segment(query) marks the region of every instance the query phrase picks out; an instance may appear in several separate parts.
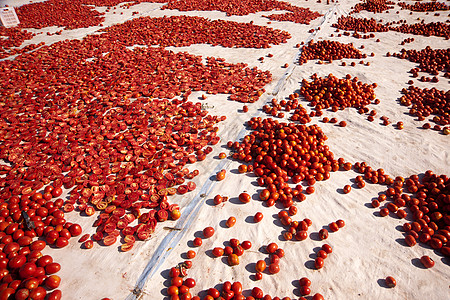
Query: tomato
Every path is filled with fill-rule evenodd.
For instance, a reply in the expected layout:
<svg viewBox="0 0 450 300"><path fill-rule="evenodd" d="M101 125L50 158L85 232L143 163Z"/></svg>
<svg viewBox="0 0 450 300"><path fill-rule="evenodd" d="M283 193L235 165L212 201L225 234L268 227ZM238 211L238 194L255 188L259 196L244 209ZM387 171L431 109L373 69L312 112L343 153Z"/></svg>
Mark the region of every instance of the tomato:
<svg viewBox="0 0 450 300"><path fill-rule="evenodd" d="M247 250L251 248L252 244L250 241L243 241L241 245L244 250Z"/></svg>
<svg viewBox="0 0 450 300"><path fill-rule="evenodd" d="M44 249L46 245L46 243L45 242L41 240L38 240L31 243L30 248L32 251L36 250L40 251Z"/></svg>
<svg viewBox="0 0 450 300"><path fill-rule="evenodd" d="M29 295L30 300L42 300L44 299L46 295L46 290L42 287L40 286L30 292L30 297Z"/></svg>
<svg viewBox="0 0 450 300"><path fill-rule="evenodd" d="M311 288L310 290L309 286L301 286L300 289L300 294L304 296L309 295L311 292Z"/></svg>
<svg viewBox="0 0 450 300"><path fill-rule="evenodd" d="M328 230L326 229L323 229L319 230L319 237L322 241L323 240L328 238Z"/></svg>
<svg viewBox="0 0 450 300"><path fill-rule="evenodd" d="M232 291L233 291L235 295L239 295L243 293L242 292L243 288L241 283L239 282L234 282L232 285Z"/></svg>
<svg viewBox="0 0 450 300"><path fill-rule="evenodd" d="M29 297L30 293L30 291L28 289L24 288L17 290L15 294L15 300L25 300Z"/></svg>
<svg viewBox="0 0 450 300"><path fill-rule="evenodd" d="M324 298L321 294L318 293L314 294L314 295L311 300L324 300Z"/></svg>
<svg viewBox="0 0 450 300"><path fill-rule="evenodd" d="M208 291L208 295L212 296L215 299L219 297L220 297L220 292L218 290L214 288L210 288Z"/></svg>
<svg viewBox="0 0 450 300"><path fill-rule="evenodd" d="M329 227L332 232L335 232L339 230L339 227L337 223L335 222L333 222L329 224Z"/></svg>
<svg viewBox="0 0 450 300"><path fill-rule="evenodd" d="M196 252L192 250L188 250L186 255L188 259L190 259L195 258L196 254Z"/></svg>
<svg viewBox="0 0 450 300"><path fill-rule="evenodd" d="M47 275L53 274L59 272L61 268L61 266L60 264L55 262L50 262L52 263L48 263L45 267L45 271Z"/></svg>
<svg viewBox="0 0 450 300"><path fill-rule="evenodd" d="M82 229L80 225L78 224L73 224L69 227L69 231L72 237L73 236L78 236L82 233Z"/></svg>
<svg viewBox="0 0 450 300"><path fill-rule="evenodd" d="M38 287L39 286L39 282L35 277L31 277L24 281L24 287L28 289L28 290L32 290Z"/></svg>
<svg viewBox="0 0 450 300"><path fill-rule="evenodd" d="M48 297L47 300L60 300L62 297L62 292L59 290L55 290L51 292Z"/></svg>
<svg viewBox="0 0 450 300"><path fill-rule="evenodd" d="M171 281L171 284L174 286L179 287L183 284L183 280L182 278L177 276L178 277L173 277Z"/></svg>
<svg viewBox="0 0 450 300"><path fill-rule="evenodd" d="M243 203L249 203L251 200L251 196L247 193L243 192L245 193L241 193L238 197L239 200Z"/></svg>
<svg viewBox="0 0 450 300"><path fill-rule="evenodd" d="M252 289L251 296L257 299L263 298L264 295L262 290L260 288L256 287L255 287Z"/></svg>
<svg viewBox="0 0 450 300"><path fill-rule="evenodd" d="M54 289L60 286L61 278L57 275L50 275L45 279L44 284L48 289Z"/></svg>
<svg viewBox="0 0 450 300"><path fill-rule="evenodd" d="M195 247L198 247L202 245L202 239L198 237L196 237L195 239L194 237L193 244Z"/></svg>
<svg viewBox="0 0 450 300"><path fill-rule="evenodd" d="M7 300L13 298L10 296L14 295L15 291L14 289L10 288L6 288L0 292L0 300Z"/></svg>
<svg viewBox="0 0 450 300"><path fill-rule="evenodd" d="M264 275L260 272L257 272L255 275L255 280L261 280L263 276Z"/></svg>
<svg viewBox="0 0 450 300"><path fill-rule="evenodd" d="M231 218L230 216L226 222L226 226L230 228L234 226L236 223L236 218L231 216Z"/></svg>
<svg viewBox="0 0 450 300"><path fill-rule="evenodd" d="M387 286L391 288L395 287L396 285L396 280L391 276L387 276L389 277L386 277L385 281Z"/></svg>
<svg viewBox="0 0 450 300"><path fill-rule="evenodd" d="M332 253L332 247L330 245L326 244L325 244L320 248L323 250L328 254Z"/></svg>
<svg viewBox="0 0 450 300"><path fill-rule="evenodd" d="M59 197L62 193L63 192L61 187L58 187L54 188L51 192L52 196L56 198L57 197Z"/></svg>
<svg viewBox="0 0 450 300"><path fill-rule="evenodd" d="M65 247L67 246L69 242L67 238L62 237L58 237L60 238L57 238L55 243L56 247L61 248Z"/></svg>
<svg viewBox="0 0 450 300"><path fill-rule="evenodd" d="M224 249L220 247L216 247L212 250L212 254L216 257L219 257L223 255L224 253Z"/></svg>
<svg viewBox="0 0 450 300"><path fill-rule="evenodd" d="M179 293L178 287L173 285L172 285L168 287L167 290L168 295L171 296L178 295Z"/></svg>
<svg viewBox="0 0 450 300"><path fill-rule="evenodd" d="M266 247L266 251L270 254L274 253L278 248L278 245L275 243L271 243Z"/></svg>
<svg viewBox="0 0 450 300"><path fill-rule="evenodd" d="M205 238L209 238L213 236L215 231L214 232L214 228L211 227L207 227L203 229L203 234Z"/></svg>
<svg viewBox="0 0 450 300"><path fill-rule="evenodd" d="M25 256L26 255L17 255L10 260L8 264L9 267L15 269L15 268L19 268L26 263L27 259Z"/></svg>
<svg viewBox="0 0 450 300"><path fill-rule="evenodd" d="M20 245L18 243L14 242L10 242L4 246L3 251L6 254L8 254L19 251L20 249ZM45 242L44 243L45 245Z"/></svg>
<svg viewBox="0 0 450 300"><path fill-rule="evenodd" d="M302 277L299 281L300 286L308 286L308 288L311 284L311 281L307 278L306 277Z"/></svg>
<svg viewBox="0 0 450 300"><path fill-rule="evenodd" d="M295 238L300 241L301 241L305 240L308 236L308 235L307 231L302 230L297 232L296 231Z"/></svg>
<svg viewBox="0 0 450 300"><path fill-rule="evenodd" d="M253 217L254 222L258 223L259 222L263 219L263 214L261 212L257 212L254 217L254 219Z"/></svg>
<svg viewBox="0 0 450 300"><path fill-rule="evenodd" d="M34 276L35 273L37 269L36 265L33 263L25 263L24 266L23 264L19 270L19 275L22 279L26 279L30 277Z"/></svg>
<svg viewBox="0 0 450 300"><path fill-rule="evenodd" d="M196 283L194 279L190 278L186 278L188 279L184 280L184 284L188 287L191 288L195 287Z"/></svg>
<svg viewBox="0 0 450 300"><path fill-rule="evenodd" d="M421 263L423 264L425 268L432 268L435 264L435 262L428 256L422 256L420 259Z"/></svg>
<svg viewBox="0 0 450 300"><path fill-rule="evenodd" d="M239 264L239 256L233 253L228 256L227 261L230 266L234 266Z"/></svg>
<svg viewBox="0 0 450 300"><path fill-rule="evenodd" d="M320 257L317 257L315 260L315 268L317 269L319 269L323 268L324 264L324 259Z"/></svg>
<svg viewBox="0 0 450 300"><path fill-rule="evenodd" d="M268 268L270 274L275 274L279 272L280 270L280 268L278 263L271 263Z"/></svg>

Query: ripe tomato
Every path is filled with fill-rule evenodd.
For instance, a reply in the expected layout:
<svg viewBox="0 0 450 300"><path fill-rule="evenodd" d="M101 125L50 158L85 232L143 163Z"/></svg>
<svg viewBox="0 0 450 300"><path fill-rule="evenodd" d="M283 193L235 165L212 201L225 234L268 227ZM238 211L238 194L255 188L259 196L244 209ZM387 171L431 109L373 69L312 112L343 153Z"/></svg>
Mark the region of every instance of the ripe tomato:
<svg viewBox="0 0 450 300"><path fill-rule="evenodd" d="M236 218L231 216L231 218L230 216L226 222L226 226L230 228L234 226L236 223Z"/></svg>
<svg viewBox="0 0 450 300"><path fill-rule="evenodd" d="M253 220L254 218L254 222L258 223L259 222L263 219L263 214L261 212L257 212L254 217Z"/></svg>
<svg viewBox="0 0 450 300"><path fill-rule="evenodd" d="M423 264L425 268L432 268L435 264L435 262L428 256L422 256L420 259L421 263Z"/></svg>
<svg viewBox="0 0 450 300"><path fill-rule="evenodd" d="M239 264L239 256L233 253L228 256L227 261L230 266L234 266Z"/></svg>
<svg viewBox="0 0 450 300"><path fill-rule="evenodd" d="M278 248L278 245L275 243L271 243L266 247L266 251L270 254L274 253Z"/></svg>
<svg viewBox="0 0 450 300"><path fill-rule="evenodd" d="M45 286L49 289L54 289L60 286L61 278L57 275L51 275L47 277L44 282Z"/></svg>
<svg viewBox="0 0 450 300"><path fill-rule="evenodd" d="M37 269L36 264L28 262L30 263L25 263L24 266L23 264L19 270L19 275L22 279L26 279L30 277L34 276L35 273Z"/></svg>
<svg viewBox="0 0 450 300"><path fill-rule="evenodd" d="M251 200L251 196L247 193L243 192L245 193L241 193L238 198L239 198L239 200L243 203L249 203Z"/></svg>
<svg viewBox="0 0 450 300"><path fill-rule="evenodd" d="M224 249L220 247L216 247L212 250L212 254L216 257L219 257L223 255L224 253Z"/></svg>
<svg viewBox="0 0 450 300"><path fill-rule="evenodd" d="M268 268L270 274L275 274L279 272L280 270L280 268L278 263L271 263Z"/></svg>
<svg viewBox="0 0 450 300"><path fill-rule="evenodd" d="M78 224L72 224L69 228L70 235L71 234L74 238L74 236L78 236L82 233L82 229L80 225Z"/></svg>
<svg viewBox="0 0 450 300"><path fill-rule="evenodd" d="M207 227L203 229L203 234L205 238L209 238L213 236L215 231L214 232L214 228L211 227Z"/></svg>
<svg viewBox="0 0 450 300"><path fill-rule="evenodd" d="M60 271L61 267L60 263L52 262L45 266L45 271L47 275L56 273Z"/></svg>
<svg viewBox="0 0 450 300"><path fill-rule="evenodd" d="M320 257L317 257L315 260L315 268L317 269L319 269L323 268L324 264L324 259Z"/></svg>

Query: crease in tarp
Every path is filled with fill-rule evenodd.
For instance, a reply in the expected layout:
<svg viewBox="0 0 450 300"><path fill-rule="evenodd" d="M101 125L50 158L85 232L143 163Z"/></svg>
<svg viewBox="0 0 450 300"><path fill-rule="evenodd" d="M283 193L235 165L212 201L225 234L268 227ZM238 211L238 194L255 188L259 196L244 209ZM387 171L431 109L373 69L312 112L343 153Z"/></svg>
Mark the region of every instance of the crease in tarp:
<svg viewBox="0 0 450 300"><path fill-rule="evenodd" d="M131 300L138 299L142 294L145 283L155 274L178 243L190 228L190 227L207 197L201 197L202 194L208 195L211 190L215 186L216 182L208 179L199 192L189 204L184 208L182 216L176 224L176 228L183 228L178 231L171 231L162 241L150 259L141 275L140 275L134 288L131 293L126 298L126 300ZM292 74L296 66L295 64L302 52L303 46L295 56L294 63L279 80L272 93L268 95L267 100L263 103L267 103L273 98L269 95L277 95L288 79ZM220 162L208 177L209 179L231 162L223 161L225 162ZM336 10L337 4L335 4L324 16L322 21L318 27L322 26ZM239 133L236 138L238 140L242 138L246 135L248 130L244 127ZM305 45L317 35L318 31L316 30L306 40ZM260 109L254 117L257 117L263 113Z"/></svg>

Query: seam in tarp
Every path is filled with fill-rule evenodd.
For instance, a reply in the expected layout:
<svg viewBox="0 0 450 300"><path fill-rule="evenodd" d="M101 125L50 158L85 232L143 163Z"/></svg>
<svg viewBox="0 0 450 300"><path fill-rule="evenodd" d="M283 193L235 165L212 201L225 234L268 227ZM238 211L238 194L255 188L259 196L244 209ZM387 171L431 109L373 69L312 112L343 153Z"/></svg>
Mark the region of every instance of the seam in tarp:
<svg viewBox="0 0 450 300"><path fill-rule="evenodd" d="M202 197L202 195L208 195L210 191L214 188L216 181L208 180L202 187L200 191L188 205L183 210L182 216L176 224L176 228L181 228L181 230L171 231L162 241L150 259L141 275L139 277L132 293L127 296L125 300L133 300L138 299L141 295L145 284L158 270L165 260L173 250L189 229L199 212L207 197ZM266 101L263 103L268 103L272 98L273 95L277 95L288 79L292 74L296 66L295 64L298 60L302 52L303 46L295 56L293 64L280 79L278 83L275 87L273 93L268 94ZM208 178L212 177L219 171L229 165L229 161L219 162ZM337 4L335 4L324 16L322 21L318 27L322 26L336 10ZM244 128L239 133L236 138L238 140L242 138L247 134L248 130ZM317 28L306 40L305 45L317 35L318 31ZM253 117L257 117L263 113L260 109Z"/></svg>

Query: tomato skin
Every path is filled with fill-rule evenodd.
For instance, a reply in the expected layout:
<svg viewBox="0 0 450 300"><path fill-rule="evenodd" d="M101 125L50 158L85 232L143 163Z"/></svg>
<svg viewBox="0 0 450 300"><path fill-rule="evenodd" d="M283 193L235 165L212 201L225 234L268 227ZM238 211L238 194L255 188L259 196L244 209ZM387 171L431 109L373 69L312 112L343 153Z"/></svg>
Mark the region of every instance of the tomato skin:
<svg viewBox="0 0 450 300"><path fill-rule="evenodd" d="M435 264L435 263L430 257L425 255L420 258L421 263L423 264L425 268L432 268Z"/></svg>
<svg viewBox="0 0 450 300"><path fill-rule="evenodd" d="M61 278L57 275L50 275L50 276L46 278L44 282L45 286L49 289L55 289L59 287L61 280Z"/></svg>
<svg viewBox="0 0 450 300"><path fill-rule="evenodd" d="M10 298L15 292L15 290L11 288L5 288L4 290L0 292L0 300L6 300L10 299Z"/></svg>
<svg viewBox="0 0 450 300"><path fill-rule="evenodd" d="M45 266L45 271L47 275L53 274L59 272L61 268L61 265L59 263L53 262Z"/></svg>
<svg viewBox="0 0 450 300"><path fill-rule="evenodd" d="M29 297L30 291L28 289L24 288L17 290L15 294L15 300L25 300Z"/></svg>
<svg viewBox="0 0 450 300"><path fill-rule="evenodd" d="M80 225L78 224L73 224L69 227L69 231L72 236L78 236L82 233L82 229Z"/></svg>
<svg viewBox="0 0 450 300"><path fill-rule="evenodd" d="M32 291L31 290L30 297L29 295L30 300L42 300L44 299L46 295L46 290L42 287L40 286L38 287Z"/></svg>
<svg viewBox="0 0 450 300"><path fill-rule="evenodd" d="M44 267L53 262L53 258L49 255L45 255L41 257L37 260L37 265L40 267Z"/></svg>
<svg viewBox="0 0 450 300"><path fill-rule="evenodd" d="M33 263L25 263L24 266L23 264L19 270L19 275L22 279L26 279L30 277L34 276L35 273L37 269L36 265Z"/></svg>
<svg viewBox="0 0 450 300"><path fill-rule="evenodd" d="M50 293L47 299L48 300L60 300L62 296L62 292L59 290L56 290L52 291L52 293Z"/></svg>
<svg viewBox="0 0 450 300"><path fill-rule="evenodd" d="M26 259L25 255L21 255L19 254L11 259L8 264L9 267L15 269L15 268L19 268L26 263L27 259Z"/></svg>

